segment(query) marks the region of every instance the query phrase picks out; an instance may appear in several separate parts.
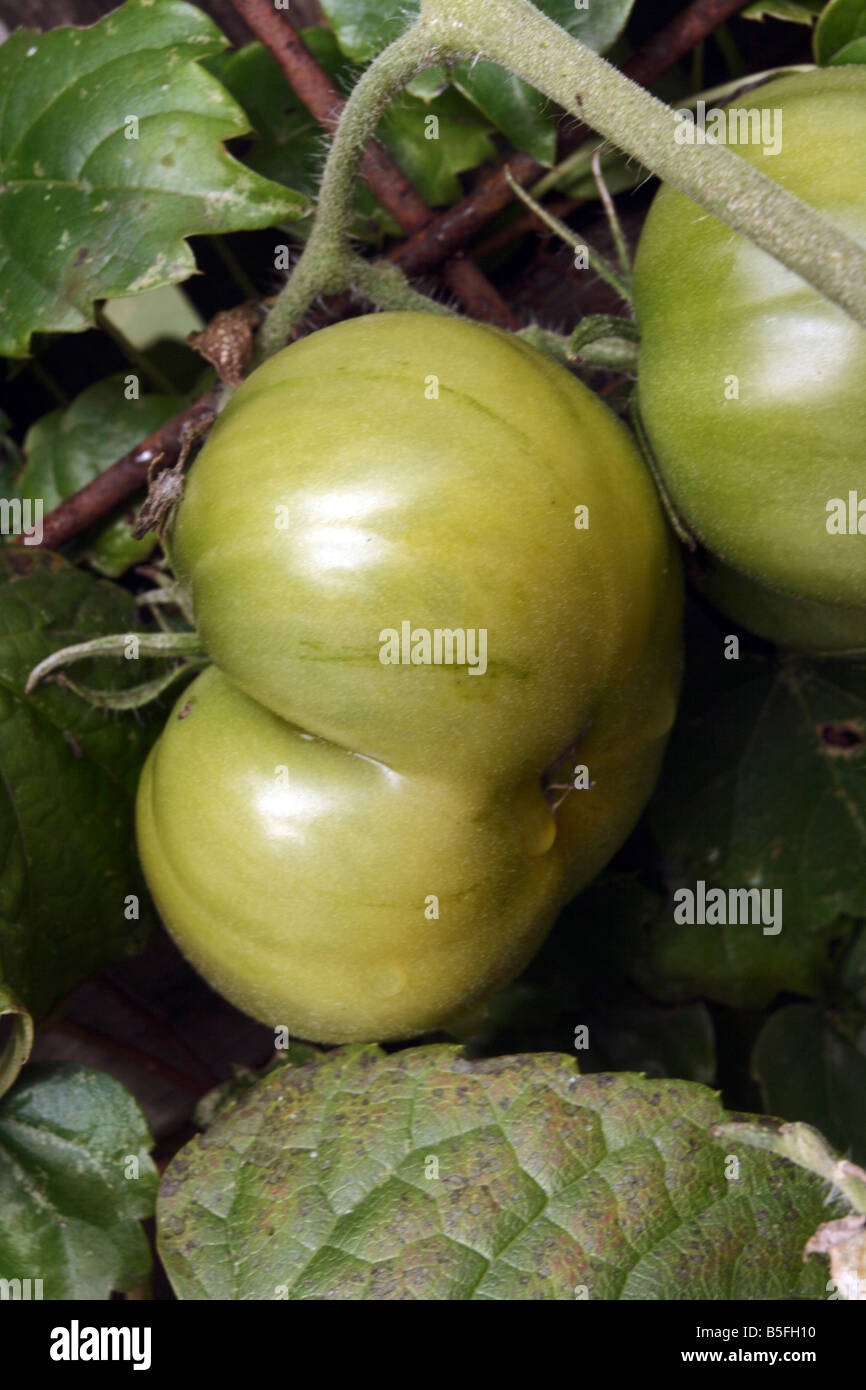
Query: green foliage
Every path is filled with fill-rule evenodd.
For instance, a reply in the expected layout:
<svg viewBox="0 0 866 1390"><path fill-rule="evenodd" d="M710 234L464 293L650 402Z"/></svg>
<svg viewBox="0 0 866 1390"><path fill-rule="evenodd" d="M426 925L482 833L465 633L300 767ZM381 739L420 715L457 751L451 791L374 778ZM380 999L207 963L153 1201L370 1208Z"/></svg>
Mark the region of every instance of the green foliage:
<svg viewBox="0 0 866 1390"><path fill-rule="evenodd" d="M866 669L859 663L808 660L740 649L739 659L726 659L729 632L716 618L695 634L689 652L688 673L678 720L649 820L674 877L726 887L742 886L781 889L784 895L784 922L780 938L802 936L844 912L866 916L866 886L862 871L866 840Z"/></svg>
<svg viewBox="0 0 866 1390"><path fill-rule="evenodd" d="M866 0L830 0L819 18L814 37L815 60L822 65L838 65L854 63L866 63Z"/></svg>
<svg viewBox="0 0 866 1390"><path fill-rule="evenodd" d="M824 6L826 0L756 0L756 2L746 6L741 12L743 18L758 20L769 18L811 26Z"/></svg>
<svg viewBox="0 0 866 1390"><path fill-rule="evenodd" d="M59 408L42 417L28 432L24 443L25 465L17 480L17 491L21 497L42 498L45 510L50 510L102 472L107 466L162 424L182 407L183 398L147 395L127 400L124 393L124 377L118 376L90 385L68 408Z"/></svg>
<svg viewBox="0 0 866 1390"><path fill-rule="evenodd" d="M452 88L424 100L407 92L399 94L384 113L376 135L422 197L432 206L455 201L462 191L456 175L496 155L488 133L492 125ZM315 192L325 153L325 138L317 121L306 111L271 55L258 43L252 43L230 57L219 69L222 82L248 113L257 135L242 157L250 167L311 197ZM344 57L333 34L323 29L306 29L301 34L306 45L341 91L350 92L360 70ZM400 231L380 207L364 183L359 185L356 200L358 215L357 232Z"/></svg>
<svg viewBox="0 0 866 1390"><path fill-rule="evenodd" d="M183 1148L164 1175L158 1208L159 1248L179 1298L205 1299L624 1299L819 1297L827 1279L821 1261L802 1262L803 1245L827 1213L824 1184L780 1159L737 1146L720 1147L706 1133L725 1114L713 1092L689 1082L653 1082L632 1074L579 1076L572 1060L550 1053L472 1061L452 1047L432 1046L387 1055L373 1047L347 1047L305 1067L277 1067L220 1113L206 1135ZM732 1177L731 1154L739 1158L738 1176Z"/></svg>
<svg viewBox="0 0 866 1390"><path fill-rule="evenodd" d="M0 48L0 84L4 89L0 130L0 352L24 356L34 331L79 331L90 325L93 300L137 293L188 278L196 266L185 236L264 226L304 213L304 198L258 176L229 157L220 143L246 130L245 115L216 80L195 61L223 48L227 41L205 13L178 0L129 0L123 7L88 29L61 28L45 34L19 29Z"/></svg>
<svg viewBox="0 0 866 1390"><path fill-rule="evenodd" d="M860 1165L866 1163L866 1109L862 1103L866 1088L866 1037L848 1038L827 1010L811 1004L792 1004L773 1012L758 1038L753 1057L753 1069L760 1084L766 1112L788 1120L805 1121L821 1131L834 1146L851 1155Z"/></svg>
<svg viewBox="0 0 866 1390"><path fill-rule="evenodd" d="M555 115L546 99L520 79L484 59L457 64L449 74L440 69L411 85L417 97L436 90L449 79L515 147L531 154L542 163L552 163L555 155ZM355 63L366 63L403 32L411 16L418 11L417 0L385 12L377 0L325 0L322 6L342 52ZM577 9L572 0L539 0L537 7L596 52L605 52L621 34L635 0L611 0Z"/></svg>
<svg viewBox="0 0 866 1390"><path fill-rule="evenodd" d="M815 1126L842 1155L866 1163L866 665L785 657L744 636L736 661L724 653L733 622L691 613L683 702L650 812L614 866L570 907L528 970L462 1026L468 1050L442 1045L321 1051L296 1040L262 1076L245 1067L199 1100L194 1119L204 1128L170 1163L159 1200L159 1248L180 1299L820 1299L828 1289L825 1258L802 1259L808 1237L842 1209L827 1206L828 1172L793 1168L795 1144L766 1115ZM142 947L153 917L134 853L131 796L164 710L131 717L94 712L56 683L23 691L30 668L61 646L137 626L130 594L33 547L0 544L0 1020L7 1041L0 1068L0 1279L43 1279L46 1299L106 1299L146 1281L151 1258L140 1222L152 1216L158 1183L145 1116L117 1080L75 1064L25 1064L35 1029L78 983ZM181 0L130 0L89 29L18 30L0 48L0 353L23 359L35 333L40 362L58 347L48 334L79 333L94 322L94 305L184 281L197 269L187 237L279 226L281 239L306 236L329 141L261 42L236 51L202 10ZM460 199L468 172L516 147L548 165L556 161L557 111L535 89L481 58L420 72L382 114L377 139L432 208ZM15 438L0 410L0 499L58 505L183 407L191 382L157 352L151 360L178 390L126 400L123 373L95 382ZM375 55L405 29L419 1L321 0L330 27L303 30L302 41L345 96ZM866 0L757 0L741 16L814 27L814 58L822 67L866 62ZM676 922L674 893L702 881L710 888L782 891L783 929ZM594 49L621 57L633 0L535 0L539 8ZM130 540L132 502L73 543L71 557L121 577L154 545ZM401 230L359 179L351 235L377 244ZM549 188L574 199L595 199L588 141ZM627 155L605 147L607 189L624 193L650 176ZM154 674L151 663L121 661L81 680L124 689ZM657 89L687 101L685 64ZM714 1135L730 1109L767 1113ZM151 307L160 336L183 338ZM9 363L10 398L27 366Z"/></svg>
<svg viewBox="0 0 866 1390"><path fill-rule="evenodd" d="M127 400L124 376L116 376L87 387L68 407L51 411L30 428L24 442L24 465L15 481L15 496L41 500L46 513L91 481L180 410L186 402L183 397L151 394ZM86 556L99 571L113 578L134 564L142 562L152 553L156 539L151 536L136 541L131 534L135 516L126 507L97 527L86 548Z"/></svg>
<svg viewBox="0 0 866 1390"><path fill-rule="evenodd" d="M30 1066L15 1088L0 1101L0 1203L4 1217L0 1233L0 1278L42 1281L41 1297L52 1300L107 1300L114 1291L132 1290L148 1277L151 1262L149 1248L140 1222L152 1215L158 1175L150 1156L151 1138L142 1111L121 1084L108 1075L72 1063L43 1063Z"/></svg>
<svg viewBox="0 0 866 1390"><path fill-rule="evenodd" d="M29 697L23 691L32 666L59 648L97 634L135 629L136 621L131 597L116 585L94 579L47 551L9 546L0 553L0 842L4 847L0 876L0 984L35 1016L41 1018L62 994L109 963L140 950L150 917L132 842L131 801L141 763L157 729L158 710L141 720L110 719L54 685L39 686ZM113 673L119 687L141 679L141 662L123 661ZM129 895L139 897L139 916L127 912Z"/></svg>

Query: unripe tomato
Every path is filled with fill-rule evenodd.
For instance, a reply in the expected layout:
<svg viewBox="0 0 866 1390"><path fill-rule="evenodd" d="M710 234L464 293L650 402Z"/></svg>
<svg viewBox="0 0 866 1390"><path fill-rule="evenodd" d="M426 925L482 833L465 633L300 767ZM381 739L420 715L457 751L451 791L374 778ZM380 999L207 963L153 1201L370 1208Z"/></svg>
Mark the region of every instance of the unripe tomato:
<svg viewBox="0 0 866 1390"><path fill-rule="evenodd" d="M650 480L625 431L597 399L565 371L507 334L465 321L429 315L385 314L350 320L297 342L258 369L230 402L193 467L172 535L173 560L193 593L197 624L214 664L183 694L143 772L138 803L139 852L158 907L181 947L218 989L250 1014L311 1039L336 1041L407 1036L442 1024L513 978L538 946L560 907L603 866L633 825L652 787L674 712L679 673L680 566ZM541 776L562 754L561 782L588 768L554 815ZM426 661L424 632L476 633L462 664L457 642ZM485 631L486 662L469 662Z"/></svg>
<svg viewBox="0 0 866 1390"><path fill-rule="evenodd" d="M827 650L866 647L866 333L849 316L764 252L668 187L661 187L646 221L635 262L635 301L640 328L639 395L641 413L667 489L688 526L721 562L706 586L721 607L763 635L792 646ZM851 237L866 243L866 67L846 66L776 79L731 104L781 112L781 152L767 155L759 143L735 143L736 152L821 211Z"/></svg>

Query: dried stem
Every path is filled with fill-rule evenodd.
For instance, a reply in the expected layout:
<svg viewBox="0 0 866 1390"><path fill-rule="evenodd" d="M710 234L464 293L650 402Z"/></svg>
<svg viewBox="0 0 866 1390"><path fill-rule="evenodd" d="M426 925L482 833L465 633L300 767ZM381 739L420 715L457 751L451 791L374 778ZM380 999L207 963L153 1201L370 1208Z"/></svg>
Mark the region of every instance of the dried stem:
<svg viewBox="0 0 866 1390"><path fill-rule="evenodd" d="M159 471L171 465L178 455L183 435L190 427L215 419L222 388L216 388L206 393L163 425L84 487L69 497L44 518L42 545L49 549L56 549L113 510L146 482L149 468L158 455L162 454Z"/></svg>

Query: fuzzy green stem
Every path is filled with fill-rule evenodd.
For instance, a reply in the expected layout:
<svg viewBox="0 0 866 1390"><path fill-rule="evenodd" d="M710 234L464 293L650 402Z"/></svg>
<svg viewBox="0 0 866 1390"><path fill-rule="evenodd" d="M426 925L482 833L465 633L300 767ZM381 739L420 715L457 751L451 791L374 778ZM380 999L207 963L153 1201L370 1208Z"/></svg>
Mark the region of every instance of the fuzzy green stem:
<svg viewBox="0 0 866 1390"><path fill-rule="evenodd" d="M640 336L637 326L633 321L610 315L589 315L581 319L569 338L568 357L569 362L583 362L633 375L637 374L639 344Z"/></svg>
<svg viewBox="0 0 866 1390"><path fill-rule="evenodd" d="M517 331L517 336L546 355L569 367L576 365L634 375L637 369L638 351L637 343L612 330L606 337L598 333L588 339L585 345L576 346L572 336L562 335L533 325ZM631 326L628 320L617 320L611 317L610 322L627 327Z"/></svg>
<svg viewBox="0 0 866 1390"><path fill-rule="evenodd" d="M721 143L679 145L674 138L679 125L674 112L525 1L521 0L422 0L421 22L436 42L440 59L457 61L478 54L508 69L590 126L734 230L743 233L866 327L866 250L808 205Z"/></svg>
<svg viewBox="0 0 866 1390"><path fill-rule="evenodd" d="M391 97L419 71L437 61L425 24L419 22L382 52L363 74L348 98L323 171L316 219L305 247L286 286L275 303L259 333L256 360L267 358L287 342L295 325L319 294L337 293L347 287L358 264L348 249L348 234L355 189L366 148Z"/></svg>
<svg viewBox="0 0 866 1390"><path fill-rule="evenodd" d="M566 366L571 365L571 360L569 356L569 337L550 330L544 329L537 325L531 325L517 331L517 337L551 358Z"/></svg>
<svg viewBox="0 0 866 1390"><path fill-rule="evenodd" d="M635 343L620 337L611 336L607 338L598 338L576 352L570 343L567 359L571 365L575 363L636 376L638 363L638 348Z"/></svg>
<svg viewBox="0 0 866 1390"><path fill-rule="evenodd" d="M602 140L593 141L587 140L544 174L536 183L530 186L529 191L534 198L539 199L552 188L558 188L566 181L570 182L591 173L593 156L596 150L607 144Z"/></svg>
<svg viewBox="0 0 866 1390"><path fill-rule="evenodd" d="M610 148L605 139L587 140L544 174L529 190L533 197L539 199L551 189L572 183L592 172L593 162L597 150L602 150L601 163L603 172L605 162L616 158L618 151ZM681 109L694 109L701 99L709 105L728 100L744 87L749 91L756 85L780 76L801 72L810 72L814 70L811 64L784 66L764 71L698 91L680 99L679 105Z"/></svg>
<svg viewBox="0 0 866 1390"><path fill-rule="evenodd" d="M348 236L355 185L367 145L390 98L423 68L482 56L520 77L735 231L742 233L866 327L866 250L813 208L721 143L678 144L679 123L676 113L523 0L422 0L420 18L367 68L347 101L324 169L315 224L299 261L260 331L255 361L259 362L281 348L317 296L347 289L358 266Z"/></svg>
<svg viewBox="0 0 866 1390"><path fill-rule="evenodd" d="M155 569L148 571L141 567L138 572L146 577L154 579L159 588L138 595L135 600L137 606L152 606L158 604L176 606L191 628L195 629L195 616L191 596L182 585L165 573Z"/></svg>
<svg viewBox="0 0 866 1390"><path fill-rule="evenodd" d="M353 287L383 309L430 312L453 316L453 311L448 307L413 289L400 268L389 261L369 262L360 257L355 257L351 266L351 282Z"/></svg>

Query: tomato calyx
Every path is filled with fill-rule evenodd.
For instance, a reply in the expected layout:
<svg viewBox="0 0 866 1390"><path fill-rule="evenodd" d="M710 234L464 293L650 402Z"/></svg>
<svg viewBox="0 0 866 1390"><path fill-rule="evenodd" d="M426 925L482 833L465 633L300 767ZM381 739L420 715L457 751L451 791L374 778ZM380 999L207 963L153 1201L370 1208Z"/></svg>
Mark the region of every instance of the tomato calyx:
<svg viewBox="0 0 866 1390"><path fill-rule="evenodd" d="M156 470L164 455L160 453L154 457L149 466L147 476L148 491L131 534L134 539L140 539L152 531L156 531L160 542L164 543L167 529L173 513L183 494L185 477L184 470L192 448L197 439L209 431L213 423L213 417L207 416L184 427L176 462L170 467Z"/></svg>
<svg viewBox="0 0 866 1390"><path fill-rule="evenodd" d="M106 710L130 710L140 708L156 699L181 677L206 666L208 659L197 631L164 631L159 633L126 632L104 636L58 650L35 666L28 677L25 693L30 695L39 684L49 680L69 690L94 707ZM81 683L69 676L65 668L80 661L107 657L133 659L148 657L175 659L175 664L159 675L137 685L117 690L98 689Z"/></svg>

